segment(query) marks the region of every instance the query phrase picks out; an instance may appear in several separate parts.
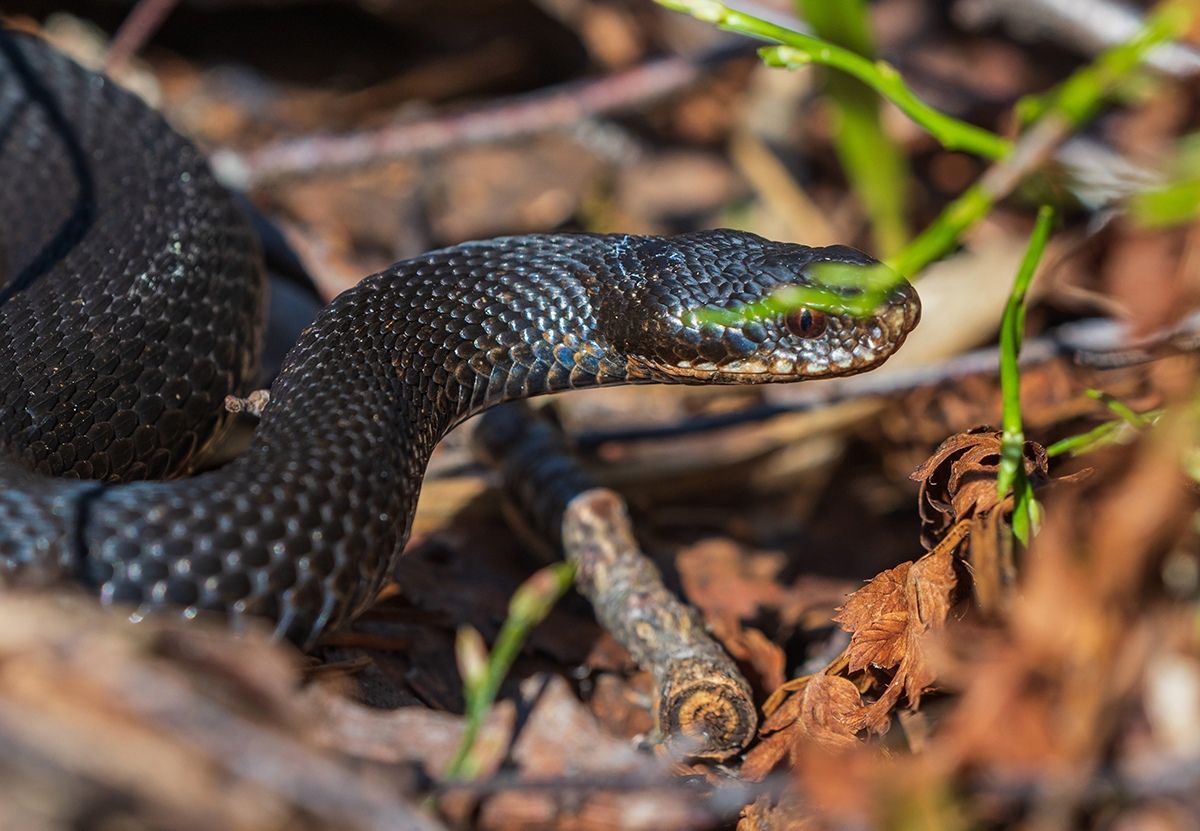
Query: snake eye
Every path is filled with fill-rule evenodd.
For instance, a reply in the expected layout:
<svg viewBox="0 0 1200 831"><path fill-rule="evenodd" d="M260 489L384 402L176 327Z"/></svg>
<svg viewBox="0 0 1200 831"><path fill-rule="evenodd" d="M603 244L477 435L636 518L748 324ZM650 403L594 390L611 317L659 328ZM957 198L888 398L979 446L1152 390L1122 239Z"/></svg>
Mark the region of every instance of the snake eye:
<svg viewBox="0 0 1200 831"><path fill-rule="evenodd" d="M788 313L784 319L784 326L794 335L801 338L814 338L825 332L827 320L824 313L806 308L801 308Z"/></svg>

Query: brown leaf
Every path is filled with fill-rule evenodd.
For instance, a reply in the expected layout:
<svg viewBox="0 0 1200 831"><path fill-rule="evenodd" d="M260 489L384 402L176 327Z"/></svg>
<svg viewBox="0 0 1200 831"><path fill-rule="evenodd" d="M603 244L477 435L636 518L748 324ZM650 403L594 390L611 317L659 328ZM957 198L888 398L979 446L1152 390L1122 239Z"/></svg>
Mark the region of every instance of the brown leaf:
<svg viewBox="0 0 1200 831"><path fill-rule="evenodd" d="M709 619L709 627L713 635L746 673L751 685L763 692L779 688L785 681L786 657L782 649L757 628L742 626L738 620L724 615Z"/></svg>
<svg viewBox="0 0 1200 831"><path fill-rule="evenodd" d="M760 551L720 538L704 539L684 548L677 554L675 564L684 593L690 603L701 611L708 623L720 618L752 619L766 610L784 626L819 627L827 626L829 613L845 594L846 581L809 574L800 576L790 585L782 576L788 569L789 559L778 551Z"/></svg>
<svg viewBox="0 0 1200 831"><path fill-rule="evenodd" d="M723 539L707 539L678 552L676 565L685 594L690 603L700 609L706 618L723 618L744 619L754 617L762 607L779 608L787 602L787 591L775 577L786 563L781 556L756 553Z"/></svg>
<svg viewBox="0 0 1200 831"><path fill-rule="evenodd" d="M979 426L954 435L944 440L929 458L910 474L910 479L919 482L926 482L934 476L940 466L966 449L975 445L980 434L995 433L993 429L987 426Z"/></svg>
<svg viewBox="0 0 1200 831"><path fill-rule="evenodd" d="M935 547L947 529L959 522L994 509L1001 501L995 488L1001 449L1001 433L989 427L979 427L950 437L943 442L930 458L911 474L911 478L920 482L919 510L922 520L922 543L928 550ZM1043 447L1033 442L1026 442L1024 448L1025 472L1035 484L1045 481L1048 475L1048 458Z"/></svg>
<svg viewBox="0 0 1200 831"><path fill-rule="evenodd" d="M869 710L862 702L858 689L848 679L834 675L819 674L788 682L799 691L790 697L766 719L760 728L761 741L748 752L740 772L743 777L752 781L761 780L787 756L794 753L799 743L814 742L826 748L845 748L857 745L857 734L866 726Z"/></svg>
<svg viewBox="0 0 1200 831"><path fill-rule="evenodd" d="M854 632L863 628L882 614L893 611L905 609L904 587L912 562L906 562L879 574L865 585L849 596L834 618L846 632Z"/></svg>
<svg viewBox="0 0 1200 831"><path fill-rule="evenodd" d="M805 735L821 744L832 747L849 747L857 743L857 733L863 729L866 711L858 690L852 682L839 676L817 675L812 678L801 694L801 710L798 722Z"/></svg>
<svg viewBox="0 0 1200 831"><path fill-rule="evenodd" d="M792 694L802 690L811 676L804 676L786 681L774 690L762 706L762 713L770 720L786 701L790 700ZM759 732L766 732L766 724ZM830 668L826 668L826 671L835 671Z"/></svg>
<svg viewBox="0 0 1200 831"><path fill-rule="evenodd" d="M744 808L735 831L801 831L818 827L793 804L787 799L784 804L776 804L770 797L762 796Z"/></svg>
<svg viewBox="0 0 1200 831"><path fill-rule="evenodd" d="M1001 511L991 511L984 515L973 517L970 521L971 528L968 545L968 555L971 566L972 587L976 604L984 613L993 613L999 609L1005 586L1011 584L1015 576L1012 561L1012 535Z"/></svg>
<svg viewBox="0 0 1200 831"><path fill-rule="evenodd" d="M896 665L903 659L904 641L909 619L909 603L906 597L906 588L912 563L906 562L879 574L859 590L850 595L834 620L853 635L846 653L849 671L856 672L873 665L886 669Z"/></svg>
<svg viewBox="0 0 1200 831"><path fill-rule="evenodd" d="M780 706L769 715L760 727L760 735L765 735L785 729L800 717L801 693L814 676L804 676L788 682L784 686L790 689L794 694L787 697Z"/></svg>
<svg viewBox="0 0 1200 831"><path fill-rule="evenodd" d="M903 659L905 651L905 639L909 624L909 614L907 610L886 611L854 633L847 651L848 668L850 672L860 671L870 666L889 668L896 665Z"/></svg>
<svg viewBox="0 0 1200 831"><path fill-rule="evenodd" d="M943 544L914 563L904 563L880 574L864 587L850 596L836 619L852 637L846 651L847 671L857 672L871 666L897 669L882 698L872 706L862 725L878 731L886 728L886 716L904 690L911 706L916 706L924 689L934 681L936 675L928 663L921 641L927 630L943 626L949 614L957 584L953 553L963 534L959 531L948 536Z"/></svg>
<svg viewBox="0 0 1200 831"><path fill-rule="evenodd" d="M922 625L923 631L933 626L940 626L946 621L951 604L951 596L957 584L957 578L954 568L954 559L951 547L939 547L914 563L908 574L906 593L910 610Z"/></svg>
<svg viewBox="0 0 1200 831"><path fill-rule="evenodd" d="M787 756L794 740L794 736L791 731L781 731L768 736L757 744L746 754L745 759L740 769L741 776L748 781L761 781Z"/></svg>

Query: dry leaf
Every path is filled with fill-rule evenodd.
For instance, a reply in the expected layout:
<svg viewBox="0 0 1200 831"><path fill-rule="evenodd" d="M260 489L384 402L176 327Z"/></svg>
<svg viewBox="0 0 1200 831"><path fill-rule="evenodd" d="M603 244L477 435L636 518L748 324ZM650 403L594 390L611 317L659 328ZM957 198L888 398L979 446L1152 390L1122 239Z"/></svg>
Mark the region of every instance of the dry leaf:
<svg viewBox="0 0 1200 831"><path fill-rule="evenodd" d="M1000 432L988 427L979 427L947 438L930 457L910 475L912 479L920 482L919 509L922 520L922 544L928 549L935 548L947 530L959 522L991 510L1001 503L995 487L1000 455ZM1027 441L1024 448L1026 474L1036 486L1048 477L1048 458L1043 446Z"/></svg>
<svg viewBox="0 0 1200 831"><path fill-rule="evenodd" d="M924 634L932 628L941 627L947 619L957 585L953 549L958 541L951 536L947 542L914 563L905 563L882 573L849 598L835 619L852 637L846 653L848 671L855 672L871 667L896 670L886 693L872 708L871 729L881 729L887 725L880 720L883 712L891 709L903 689L911 706L916 706L924 689L934 680L935 674L928 665L921 641Z"/></svg>
<svg viewBox="0 0 1200 831"><path fill-rule="evenodd" d="M807 678L797 694L792 696L764 722L760 730L763 740L748 753L741 770L742 777L752 780L761 780L802 742L813 742L827 749L851 748L858 743L857 736L867 725L870 710L863 703L857 687L848 679L834 675L818 674Z"/></svg>
<svg viewBox="0 0 1200 831"><path fill-rule="evenodd" d="M765 692L776 689L784 684L786 659L783 649L757 628L743 626L735 619L721 615L708 621L711 633L746 673L747 678L754 687Z"/></svg>
<svg viewBox="0 0 1200 831"><path fill-rule="evenodd" d="M857 740L857 733L863 729L866 711L858 690L852 682L839 676L819 675L810 680L800 697L802 702L799 723L807 736L824 745L835 747L853 746Z"/></svg>
<svg viewBox="0 0 1200 831"><path fill-rule="evenodd" d="M903 641L908 622L908 605L905 598L905 589L912 563L907 562L881 573L850 596L833 620L853 635L847 651L850 672L856 672L873 665L888 669L899 663L903 656Z"/></svg>

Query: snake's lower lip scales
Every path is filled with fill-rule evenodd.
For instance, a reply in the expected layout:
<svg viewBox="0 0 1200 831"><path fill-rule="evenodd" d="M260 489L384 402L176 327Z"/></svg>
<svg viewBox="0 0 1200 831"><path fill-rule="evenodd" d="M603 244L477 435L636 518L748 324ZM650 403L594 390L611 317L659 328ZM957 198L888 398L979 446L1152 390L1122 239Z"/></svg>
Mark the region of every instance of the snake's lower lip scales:
<svg viewBox="0 0 1200 831"><path fill-rule="evenodd" d="M108 603L127 604L141 614L161 608L224 614L235 626L251 615L276 621L276 633L305 646L366 608L384 583L407 538L429 453L451 426L501 400L609 383L752 383L789 381L868 370L892 353L920 316L916 294L905 286L877 317L763 322L750 339L681 324L683 310L764 296L783 280L805 286L805 268L814 261L872 262L858 251L775 243L745 232L713 231L673 237L618 235L527 235L459 245L396 264L339 296L301 337L284 362L252 445L242 456L214 471L187 477L201 449L228 424L223 400L249 393L260 351L264 275L250 226L196 149L131 94L83 69L35 37L0 31L0 182L0 246L11 268L0 313L0 352L13 358L0 368L0 572L7 583L83 582Z"/></svg>

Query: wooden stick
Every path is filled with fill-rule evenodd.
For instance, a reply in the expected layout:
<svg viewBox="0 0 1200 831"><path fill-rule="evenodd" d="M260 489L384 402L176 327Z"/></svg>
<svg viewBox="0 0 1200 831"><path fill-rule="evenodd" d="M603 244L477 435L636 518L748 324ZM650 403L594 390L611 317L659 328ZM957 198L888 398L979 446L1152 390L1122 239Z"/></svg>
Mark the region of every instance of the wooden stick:
<svg viewBox="0 0 1200 831"><path fill-rule="evenodd" d="M623 498L611 490L598 487L571 454L559 426L525 405L508 405L485 413L475 435L480 454L501 471L507 493L533 527L561 542L564 558L577 565L576 586L592 603L598 620L654 678L656 693L655 719L668 747L679 755L721 760L738 753L756 733L757 713L749 686L725 651L709 636L698 612L675 597L665 586L657 566L639 549Z"/></svg>

